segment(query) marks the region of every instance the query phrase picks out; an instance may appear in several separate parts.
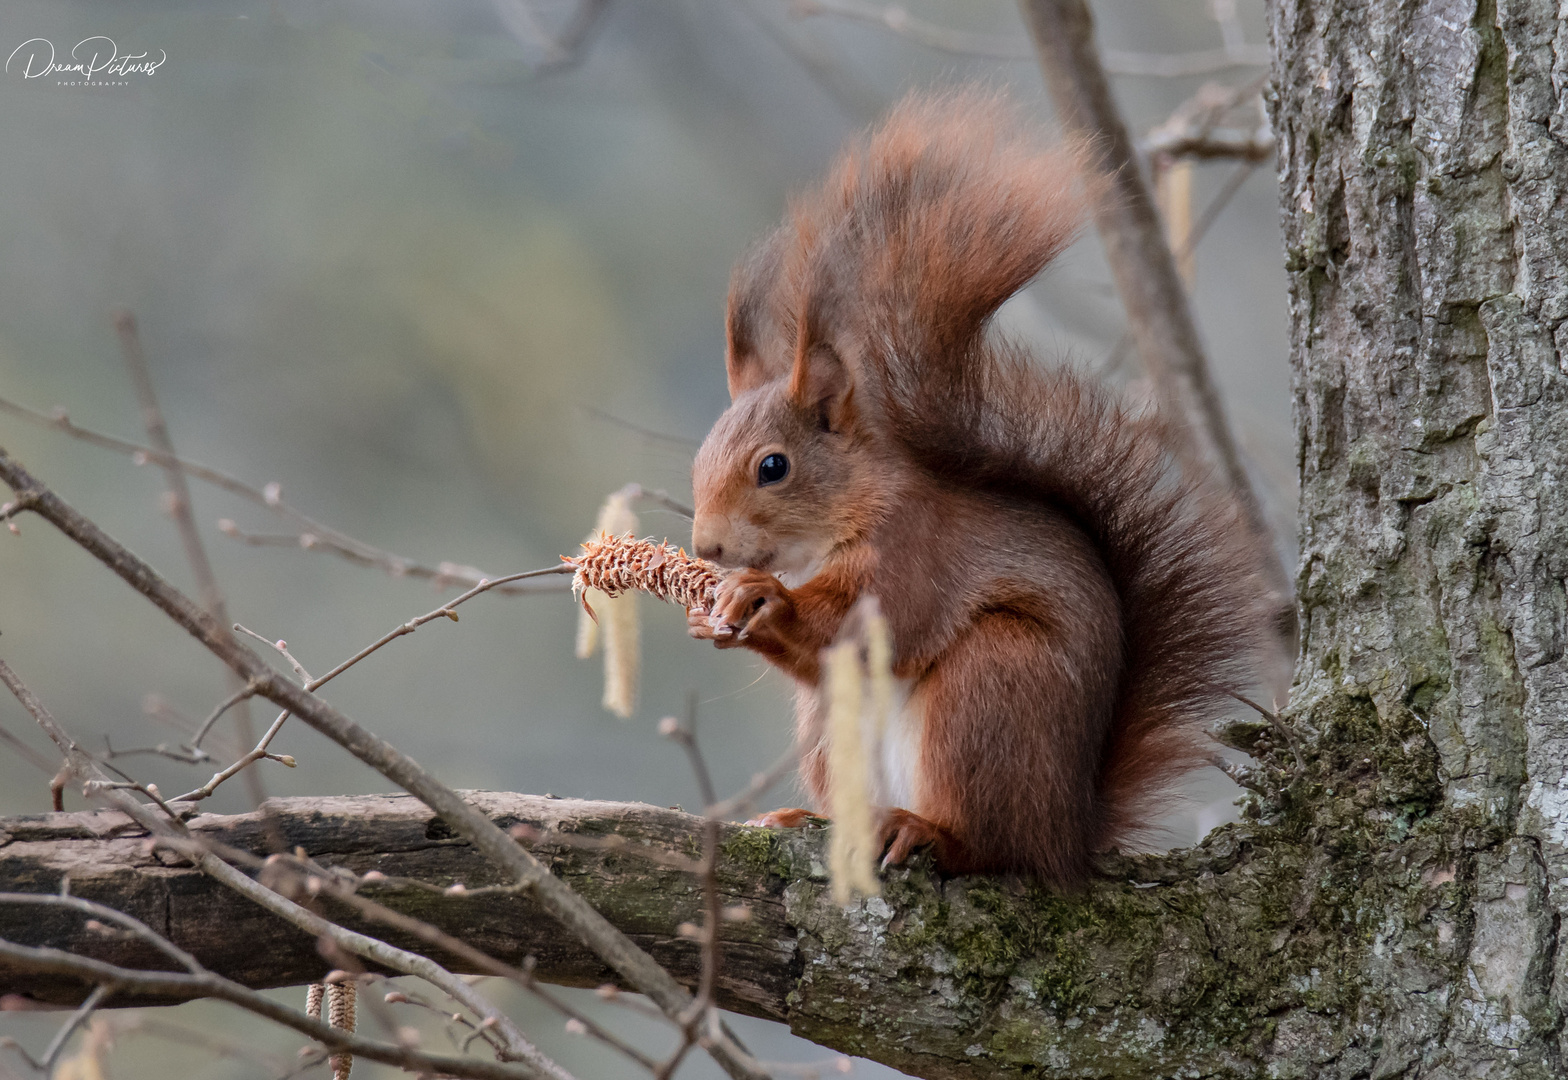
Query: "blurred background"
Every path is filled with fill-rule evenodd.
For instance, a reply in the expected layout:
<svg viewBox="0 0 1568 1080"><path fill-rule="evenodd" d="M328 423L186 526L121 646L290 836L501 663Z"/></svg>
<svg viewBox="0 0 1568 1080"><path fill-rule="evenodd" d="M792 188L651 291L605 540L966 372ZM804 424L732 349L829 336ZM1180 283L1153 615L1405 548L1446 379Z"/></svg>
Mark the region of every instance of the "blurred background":
<svg viewBox="0 0 1568 1080"><path fill-rule="evenodd" d="M722 305L731 263L844 143L908 90L977 79L1006 88L1048 129L1053 121L1016 7L1004 0L882 5L749 0L557 3L552 0L122 0L116 4L13 0L0 11L0 53L45 38L62 54L93 34L167 61L153 73L90 87L5 72L0 88L0 396L139 442L146 439L109 313L133 309L177 450L259 485L275 481L292 505L368 543L430 564L446 560L500 573L550 565L582 539L607 493L633 480L688 501L690 454L725 405ZM790 688L757 659L688 642L680 611L644 600L645 677L636 716L625 722L601 710L599 664L572 659L575 610L566 594L482 598L350 671L325 696L456 786L696 806L687 761L654 727L698 694L700 739L723 791L740 787L790 742ZM0 532L0 654L84 743L130 748L183 737L144 712L148 694L198 718L225 694L224 672L201 648L46 524L23 517L18 536ZM1205 346L1289 566L1293 566L1293 479L1285 298L1271 158L1254 168L1223 158L1161 170L1175 227L1199 228L1217 196L1225 200L1187 266ZM196 484L194 507L233 617L322 671L437 600L431 586L297 548L245 546L217 531L220 517L256 533L287 528L260 508ZM1127 121L1141 138L1221 84L1241 103L1228 125L1252 132L1265 38L1262 0L1096 0L1099 33ZM183 587L194 585L161 499L162 472L0 413L0 446ZM1117 298L1093 231L1002 313L1001 326L1056 362L1075 363L1140 392ZM261 781L273 796L386 790L386 782L298 724L274 744L300 767L264 763ZM112 1076L274 1076L258 1060L126 1036L108 1057ZM1230 783L1212 769L1169 823L1171 844L1188 844L1232 813ZM287 1058L299 1040L216 1005L160 1011L158 1022L216 1026ZM46 811L48 775L0 747L0 814ZM809 1061L826 1055L772 1024L743 1024L763 1056ZM138 756L135 771L168 791L198 786L213 769ZM0 1030L40 1050L57 1018L1 1014ZM623 1064L586 1045L562 1054L585 1075L619 1075ZM0 701L0 726L45 751L29 719L9 696ZM684 520L646 506L642 531L686 541ZM243 784L229 783L209 805L226 813L250 808ZM559 1022L539 1017L540 1042L558 1048ZM720 1075L693 1057L680 1077ZM786 783L767 802L787 806L798 798ZM855 1075L897 1075L863 1062Z"/></svg>

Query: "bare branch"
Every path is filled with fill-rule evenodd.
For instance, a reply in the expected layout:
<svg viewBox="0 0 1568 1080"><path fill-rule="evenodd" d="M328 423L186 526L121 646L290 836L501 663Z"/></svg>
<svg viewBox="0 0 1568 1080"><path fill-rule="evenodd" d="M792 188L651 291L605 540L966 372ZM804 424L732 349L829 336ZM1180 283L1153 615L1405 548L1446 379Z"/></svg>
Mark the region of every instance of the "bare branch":
<svg viewBox="0 0 1568 1080"><path fill-rule="evenodd" d="M5 728L0 728L0 741L5 743L21 758L47 774L52 774L55 770L56 766L41 754L23 741L17 736Z"/></svg>
<svg viewBox="0 0 1568 1080"><path fill-rule="evenodd" d="M192 843L172 810L159 799L153 786L104 780L96 762L77 745L8 666L0 660L0 678L64 751L76 772L85 780L84 790L93 795L111 794L110 803L130 816L155 836L170 842L208 875L315 938L327 940L349 953L369 959L388 968L425 979L480 1016L493 1020L505 1041L506 1057L529 1064L537 1076L568 1080L570 1076L539 1052L508 1019L470 986L433 961L332 923L234 868L200 842ZM128 916L120 916L83 901L70 906L100 914L145 937L154 936L150 928ZM168 823L132 799L111 797L125 787L148 793L169 816ZM193 957L169 944L157 946L196 973L203 971ZM0 902L49 902L11 896L0 895Z"/></svg>
<svg viewBox="0 0 1568 1080"><path fill-rule="evenodd" d="M0 963L14 970L74 976L88 982L133 990L145 995L183 999L200 996L224 1000L300 1032L332 1049L414 1071L481 1080L536 1080L540 1073L521 1063L490 1062L475 1058L422 1052L416 1048L373 1041L323 1023L217 975L144 971L121 967L51 948L24 946L0 939Z"/></svg>
<svg viewBox="0 0 1568 1080"><path fill-rule="evenodd" d="M188 971L197 974L206 973L207 969L190 953L156 932L143 921L109 906L77 896L47 893L0 892L0 904L15 904L66 908L114 924L163 953Z"/></svg>
<svg viewBox="0 0 1568 1080"><path fill-rule="evenodd" d="M259 488L220 471L157 449L107 435L76 425L62 408L49 415L0 397L0 411L63 433L84 442L131 457L135 464L155 463L166 468L176 467L186 474L260 506L296 524L300 528L291 545L329 552L366 567L379 568L392 576L429 580L441 588L475 582L489 576L475 568L447 562L432 566L372 546L310 518L281 499L281 486L273 482ZM26 509L30 496L20 492L14 500L0 507L0 522ZM519 584L502 589L504 596L562 591L557 587ZM243 537L233 522L219 521L220 531Z"/></svg>
<svg viewBox="0 0 1568 1080"><path fill-rule="evenodd" d="M1237 86L1207 82L1175 109L1167 120L1150 131L1142 143L1143 152L1150 155L1163 155L1168 158L1235 159L1257 163L1270 159L1274 156L1274 138L1262 106L1260 92L1267 79L1265 75ZM1237 126L1246 123L1246 116L1237 116L1230 127L1220 126L1231 114L1250 111L1256 121L1249 127Z"/></svg>
<svg viewBox="0 0 1568 1080"><path fill-rule="evenodd" d="M37 1063L40 1071L50 1073L70 1037L81 1025L87 1021L103 1002L117 987L111 983L102 983L97 985L82 1004L58 1031Z"/></svg>
<svg viewBox="0 0 1568 1080"><path fill-rule="evenodd" d="M724 800L706 807L703 813L707 816L723 820L755 806L755 800L793 771L798 762L798 748L793 745L763 772L755 774L746 788Z"/></svg>
<svg viewBox="0 0 1568 1080"><path fill-rule="evenodd" d="M342 877L297 856L274 856L268 860L269 867L289 869L301 877L308 886L333 898L371 921L403 931L466 962L470 970L505 978L529 989L557 1011L581 1024L585 1031L651 1071L656 1067L651 1060L545 990L532 975L532 961L526 961L521 968L512 966L423 920L397 911L361 895L356 889L371 882L364 877L346 883ZM383 875L373 883L378 886L403 883L449 895L454 893L409 878L394 882ZM496 891L482 888L462 891L466 898L480 897Z"/></svg>
<svg viewBox="0 0 1568 1080"><path fill-rule="evenodd" d="M1203 160L1235 160L1258 163L1274 159L1275 144L1272 134L1264 130L1215 129L1201 134L1163 131L1156 129L1143 144L1147 152L1167 155L1174 158L1191 158Z"/></svg>
<svg viewBox="0 0 1568 1080"><path fill-rule="evenodd" d="M666 443L680 448L688 452L694 452L700 445L700 440L683 436L674 435L654 430L593 406L580 404L577 408L584 414L631 432L649 441Z"/></svg>
<svg viewBox="0 0 1568 1080"><path fill-rule="evenodd" d="M261 694L296 715L398 785L418 797L515 880L531 885L542 907L673 1018L684 1016L693 999L658 963L459 794L433 778L419 764L336 709L280 675L234 639L147 564L76 511L0 449L0 477L18 493L31 493L35 503L30 508L99 560L246 679L260 680ZM733 1077L761 1075L721 1047L712 1047L709 1054Z"/></svg>
<svg viewBox="0 0 1568 1080"><path fill-rule="evenodd" d="M935 50L957 55L1004 61L1023 61L1035 59L1035 53L1026 42L1013 37L951 29L913 16L901 5L880 6L848 0L793 0L789 7L796 17L827 15L886 28L894 34ZM1252 45L1237 39L1221 48L1180 53L1152 53L1106 50L1103 55L1104 69L1113 74L1170 78L1206 74L1242 67L1268 66L1271 59L1266 45Z"/></svg>
<svg viewBox="0 0 1568 1080"><path fill-rule="evenodd" d="M199 748L201 743L218 719L231 707L255 695L258 688L250 683L246 683L235 692L226 698L216 706L195 732L190 744L194 748Z"/></svg>
<svg viewBox="0 0 1568 1080"><path fill-rule="evenodd" d="M1093 20L1085 0L1020 0L1021 9L1035 44L1044 76L1066 132L1097 148L1107 190L1096 206L1095 218L1138 352L1169 415L1184 421L1188 454L1203 466L1216 468L1247 517L1282 623L1294 618L1293 592L1273 548L1272 533L1238 451L1220 396L1211 376L1180 278L1125 124L1116 105L1094 42Z"/></svg>
<svg viewBox="0 0 1568 1080"><path fill-rule="evenodd" d="M471 598L513 582L544 576L574 573L574 567L564 565L509 575L490 581L485 580L437 609L403 623L319 678L312 678L288 650L284 640L272 641L236 623L232 628L268 645L284 656L304 681L303 689L310 693L397 638L413 632L421 625L440 617L458 620L455 608ZM294 760L289 756L269 753L268 746L291 714L286 708L271 724L256 746L209 779L207 783L178 797L178 802L198 802L212 796L220 785L258 760L269 758L294 768ZM253 678L241 692L248 697L260 692L260 685ZM202 735L228 704L220 704L198 733Z"/></svg>

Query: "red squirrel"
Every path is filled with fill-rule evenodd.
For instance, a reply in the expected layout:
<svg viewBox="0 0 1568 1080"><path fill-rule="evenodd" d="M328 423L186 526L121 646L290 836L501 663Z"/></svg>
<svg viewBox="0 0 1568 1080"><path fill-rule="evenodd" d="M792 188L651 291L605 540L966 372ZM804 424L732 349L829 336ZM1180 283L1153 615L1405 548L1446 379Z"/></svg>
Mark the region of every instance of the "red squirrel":
<svg viewBox="0 0 1568 1080"><path fill-rule="evenodd" d="M1232 504L1181 470L1157 418L1131 415L1112 393L1063 367L1046 368L990 328L993 313L1075 238L1091 188L1083 148L1038 149L1019 133L1004 101L972 91L907 99L867 141L844 152L821 189L794 202L785 221L736 268L728 298L726 366L731 402L694 459L695 553L730 569L711 610L688 611L691 636L758 652L797 682L797 732L804 785L828 812L819 658L861 596L875 595L890 626L901 698L882 747L881 831L887 866L926 846L943 872L1016 872L1070 889L1090 876L1093 854L1137 833L1170 783L1205 759L1197 732L1244 684L1261 635L1257 553ZM807 812L793 808L763 816L762 824L797 825Z"/></svg>

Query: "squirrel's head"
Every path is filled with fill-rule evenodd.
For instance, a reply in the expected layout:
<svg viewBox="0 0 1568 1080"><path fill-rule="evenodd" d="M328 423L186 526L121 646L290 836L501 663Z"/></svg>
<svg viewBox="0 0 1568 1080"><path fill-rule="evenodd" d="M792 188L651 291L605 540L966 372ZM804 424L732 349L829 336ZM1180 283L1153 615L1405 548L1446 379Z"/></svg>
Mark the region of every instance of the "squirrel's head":
<svg viewBox="0 0 1568 1080"><path fill-rule="evenodd" d="M877 448L865 422L863 394L858 400L851 370L831 343L797 334L771 302L780 267L781 237L775 235L738 269L731 293L727 321L726 366L732 402L705 439L692 467L695 508L693 547L697 555L727 567L751 567L804 580L835 546L857 536L870 525L887 485L877 483Z"/></svg>
<svg viewBox="0 0 1568 1080"><path fill-rule="evenodd" d="M697 555L726 567L750 567L805 580L836 545L853 538L869 524L881 492L875 484L875 449L859 424L849 371L830 350L819 350L799 372L741 388L699 449L692 472L696 507L692 544Z"/></svg>
<svg viewBox="0 0 1568 1080"><path fill-rule="evenodd" d="M911 470L901 457L916 436L926 445L952 441L934 436L957 404L981 394L984 365L972 362L995 310L1073 239L1092 184L1077 183L1088 151L1077 143L1040 151L1019 129L1013 109L996 93L972 89L906 99L868 140L845 151L821 188L794 200L783 225L741 262L732 280L727 313L726 367L732 404L705 441L693 467L696 507L693 540L697 554L727 566L744 566L801 576L838 545L864 535L902 496L894 491Z"/></svg>

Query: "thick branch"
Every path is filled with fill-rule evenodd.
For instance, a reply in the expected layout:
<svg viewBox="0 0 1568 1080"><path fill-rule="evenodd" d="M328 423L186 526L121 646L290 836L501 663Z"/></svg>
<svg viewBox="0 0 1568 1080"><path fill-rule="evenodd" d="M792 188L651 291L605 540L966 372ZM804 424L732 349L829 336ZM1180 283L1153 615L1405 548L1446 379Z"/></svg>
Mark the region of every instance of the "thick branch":
<svg viewBox="0 0 1568 1080"><path fill-rule="evenodd" d="M1271 1055L1277 1018L1351 1007L1368 939L1342 920L1364 908L1372 924L1400 890L1445 920L1464 894L1470 868L1430 885L1419 870L1441 860L1440 838L1415 836L1374 860L1286 839L1287 828L1230 825L1198 850L1163 856L1107 857L1105 878L1080 897L1065 898L1020 883L980 877L941 881L918 866L888 874L883 895L840 910L827 894L824 830L775 832L725 824L721 829L718 877L724 905L749 905L749 920L724 923L719 999L728 1008L784 1021L806 1038L928 1077L1037 1075L1047 1065L1054 1076L1165 1075L1180 1066L1206 1076L1252 1076ZM560 931L527 892L474 890L508 881L487 858L416 800L403 795L276 800L268 805L289 846L301 845L321 862L391 879L362 885L360 892L513 964L533 954L540 979L592 986L617 977L604 961ZM257 989L320 978L327 967L309 938L163 852L149 853L140 831L116 813L101 812L0 819L0 891L54 891L69 873L73 891L140 916L215 972ZM702 819L658 807L467 792L464 797L498 827L532 826L537 857L620 930L689 987L701 977L700 949L678 927L700 921L703 897L691 863L700 853ZM0 938L61 948L124 966L155 966L160 957L133 941L89 932L70 914L0 908ZM198 815L189 824L197 836L265 854L262 818ZM87 988L74 979L7 972L0 961L0 992L25 992L58 1003L79 1001ZM370 923L323 896L322 913L404 947L426 951L430 946ZM474 970L471 962L435 951L431 956L457 970Z"/></svg>

